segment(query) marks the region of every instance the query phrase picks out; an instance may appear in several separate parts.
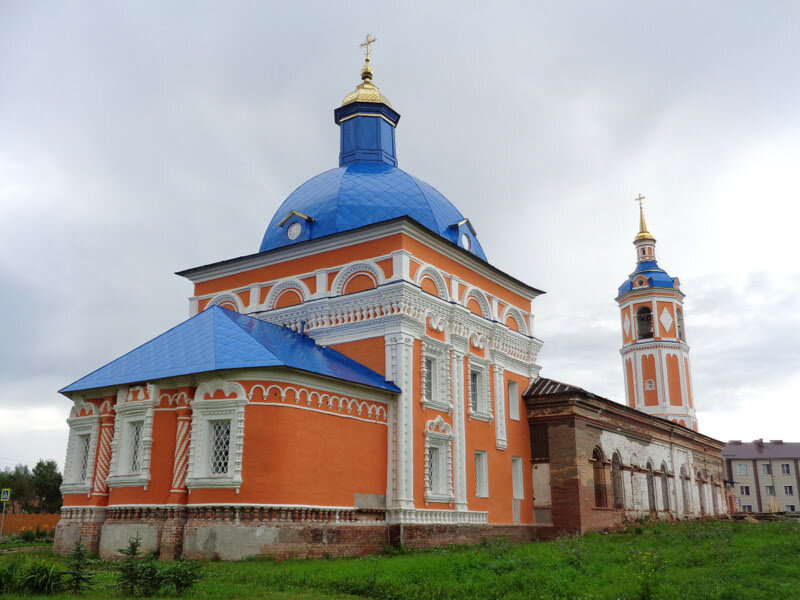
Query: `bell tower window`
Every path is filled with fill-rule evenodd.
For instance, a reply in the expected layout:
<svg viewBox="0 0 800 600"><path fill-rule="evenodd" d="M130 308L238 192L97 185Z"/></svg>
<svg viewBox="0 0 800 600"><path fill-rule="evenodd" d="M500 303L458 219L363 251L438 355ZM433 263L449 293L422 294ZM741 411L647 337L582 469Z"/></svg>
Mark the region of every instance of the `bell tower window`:
<svg viewBox="0 0 800 600"><path fill-rule="evenodd" d="M652 312L649 307L642 307L637 310L637 319L638 339L653 339L653 331Z"/></svg>
<svg viewBox="0 0 800 600"><path fill-rule="evenodd" d="M685 336L684 321L682 309L678 308L676 310L677 333L680 340L685 342L686 340Z"/></svg>

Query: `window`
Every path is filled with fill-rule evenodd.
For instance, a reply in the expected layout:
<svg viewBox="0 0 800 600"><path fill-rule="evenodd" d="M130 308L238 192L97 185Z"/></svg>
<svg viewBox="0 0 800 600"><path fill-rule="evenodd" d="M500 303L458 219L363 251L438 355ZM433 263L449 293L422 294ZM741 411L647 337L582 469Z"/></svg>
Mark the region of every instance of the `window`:
<svg viewBox="0 0 800 600"><path fill-rule="evenodd" d="M522 461L521 457L512 457L511 465L512 467L512 481L513 499L518 500L524 499L523 471L522 466Z"/></svg>
<svg viewBox="0 0 800 600"><path fill-rule="evenodd" d="M652 310L648 307L642 307L637 310L637 319L638 339L649 339L653 338Z"/></svg>
<svg viewBox="0 0 800 600"><path fill-rule="evenodd" d="M90 493L93 475L97 441L99 433L99 418L91 414L84 416L73 416L68 419L69 429L69 434L65 467L63 481L61 488L62 493ZM72 414L80 413L77 402Z"/></svg>
<svg viewBox="0 0 800 600"><path fill-rule="evenodd" d="M619 455L615 453L612 458L612 489L614 505L615 508L624 508L624 488L622 474L622 467Z"/></svg>
<svg viewBox="0 0 800 600"><path fill-rule="evenodd" d="M531 458L535 460L538 459L549 459L549 449L548 426L547 424L531 423L530 428L531 454Z"/></svg>
<svg viewBox="0 0 800 600"><path fill-rule="evenodd" d="M517 382L513 381L507 381L507 397L509 418L513 420L520 420L520 401Z"/></svg>
<svg viewBox="0 0 800 600"><path fill-rule="evenodd" d="M141 455L142 451L141 447L143 422L130 423L131 432L129 436L131 440L130 457L129 473L136 474L141 471Z"/></svg>
<svg viewBox="0 0 800 600"><path fill-rule="evenodd" d="M740 496L749 496L750 494L750 486L746 485L742 485L744 486L740 486Z"/></svg>
<svg viewBox="0 0 800 600"><path fill-rule="evenodd" d="M231 421L216 421L211 423L212 432L211 455L211 473L214 475L227 475L229 470L230 450L230 443Z"/></svg>
<svg viewBox="0 0 800 600"><path fill-rule="evenodd" d="M787 512L796 512L796 505L786 505L785 507Z"/></svg>
<svg viewBox="0 0 800 600"><path fill-rule="evenodd" d="M650 379L649 379L645 381L645 388L647 391L651 391L655 389L655 384L654 380Z"/></svg>
<svg viewBox="0 0 800 600"><path fill-rule="evenodd" d="M677 326L676 324L678 336L680 340L685 342L686 340L684 326L684 318L683 313L681 308L676 308L676 320Z"/></svg>
<svg viewBox="0 0 800 600"><path fill-rule="evenodd" d="M661 477L660 475L661 483L661 493L663 506L663 510L668 511L670 510L669 492L669 487L667 479L668 475L668 469L666 463L662 461L661 468Z"/></svg>
<svg viewBox="0 0 800 600"><path fill-rule="evenodd" d="M138 386L120 390L115 408L116 413L111 462L107 483L109 488L142 486L147 487L150 479L150 468L154 398L159 397L156 386L148 385L145 392L145 386ZM141 395L149 399L136 399Z"/></svg>
<svg viewBox="0 0 800 600"><path fill-rule="evenodd" d="M470 359L469 380L469 417L489 421L492 419L490 404L490 396L488 370L486 365L478 362L473 358Z"/></svg>
<svg viewBox="0 0 800 600"><path fill-rule="evenodd" d="M752 505L746 504L744 505L742 505L742 511L745 512L753 512L753 508Z"/></svg>
<svg viewBox="0 0 800 600"><path fill-rule="evenodd" d="M435 361L431 358L425 358L424 363L426 376L424 380L424 388L425 400L429 402L432 400L433 396L435 373Z"/></svg>
<svg viewBox="0 0 800 600"><path fill-rule="evenodd" d="M421 401L423 406L449 412L452 408L449 394L450 386L450 379L448 353L446 346L429 340L424 340L422 346L422 361L421 365L422 373L422 396Z"/></svg>
<svg viewBox="0 0 800 600"><path fill-rule="evenodd" d="M475 451L475 496L484 498L489 496L488 485L488 459L486 451Z"/></svg>
<svg viewBox="0 0 800 600"><path fill-rule="evenodd" d="M761 465L762 469L762 474L769 475L771 474L771 464L769 463L764 463Z"/></svg>
<svg viewBox="0 0 800 600"><path fill-rule="evenodd" d="M787 475L791 474L791 468L789 463L782 463L781 466L781 472L783 475Z"/></svg>
<svg viewBox="0 0 800 600"><path fill-rule="evenodd" d="M765 488L765 496L773 496L775 495L774 486L770 485L766 485Z"/></svg>
<svg viewBox="0 0 800 600"><path fill-rule="evenodd" d="M87 480L89 460L90 450L90 435L88 434L78 435L79 467L79 481L84 482Z"/></svg>
<svg viewBox="0 0 800 600"><path fill-rule="evenodd" d="M424 467L425 479L425 502L451 502L454 498L452 486L452 444L453 440L452 427L439 416L435 419L427 422L425 429L425 463Z"/></svg>
<svg viewBox="0 0 800 600"><path fill-rule="evenodd" d="M748 473L748 467L746 463L738 463L737 466L737 475L747 475Z"/></svg>
<svg viewBox="0 0 800 600"><path fill-rule="evenodd" d="M192 423L188 469L186 484L189 489L204 488L240 488L242 481L242 467L245 406L248 400L243 388L237 383L217 379L199 384L195 394L195 399L191 402L192 412ZM218 390L223 390L225 399L212 399Z"/></svg>
<svg viewBox="0 0 800 600"><path fill-rule="evenodd" d="M607 505L605 477L602 451L597 447L593 450L592 459L593 478L595 495L595 507L606 507Z"/></svg>
<svg viewBox="0 0 800 600"><path fill-rule="evenodd" d="M481 374L476 371L470 371L470 407L472 412L475 413L479 411L479 400L480 378Z"/></svg>
<svg viewBox="0 0 800 600"><path fill-rule="evenodd" d="M789 485L785 486L784 487L784 494L788 496L790 496L794 495L793 488L793 486Z"/></svg>

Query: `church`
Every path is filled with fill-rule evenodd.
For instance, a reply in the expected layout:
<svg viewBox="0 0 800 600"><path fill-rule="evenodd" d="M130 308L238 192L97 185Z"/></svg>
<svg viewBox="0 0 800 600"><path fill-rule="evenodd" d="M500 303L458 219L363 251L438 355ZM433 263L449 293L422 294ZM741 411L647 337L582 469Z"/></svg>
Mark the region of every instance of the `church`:
<svg viewBox="0 0 800 600"><path fill-rule="evenodd" d="M543 343L533 334L533 300L543 292L488 263L472 222L432 186L398 168L395 130L401 117L373 82L368 36L360 83L333 112L340 138L339 166L309 179L289 195L270 220L256 253L179 272L194 285L189 319L60 390L71 402L61 517L54 550L67 553L77 539L107 558L138 534L144 551L157 551L162 558L240 558L262 554L284 557L356 555L379 551L388 545L415 547L475 542L496 537L522 541L614 526L631 517L686 518L725 512L720 442L697 432L679 283L657 266L654 240L640 211L636 269L618 291L628 406L602 399L580 388L540 377L537 357Z"/></svg>

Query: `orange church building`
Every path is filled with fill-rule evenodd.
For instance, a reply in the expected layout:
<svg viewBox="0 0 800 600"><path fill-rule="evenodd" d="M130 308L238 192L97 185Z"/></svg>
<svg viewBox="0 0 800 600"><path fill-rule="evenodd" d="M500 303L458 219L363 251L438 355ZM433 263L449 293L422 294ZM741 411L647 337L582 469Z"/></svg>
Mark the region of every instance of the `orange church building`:
<svg viewBox="0 0 800 600"><path fill-rule="evenodd" d="M73 403L63 489L64 503L55 549L65 553L78 538L103 556L112 556L135 534L141 537L143 550L158 550L162 557L238 558L259 554L286 556L361 554L381 550L387 543L417 546L475 542L487 537L527 540L553 532L552 521L535 522L534 498L547 492L535 489L531 434L534 416L521 396L539 376L538 354L543 344L533 332L532 302L541 292L489 264L472 225L438 190L398 168L394 134L400 116L373 83L368 53L360 84L333 113L340 132L339 166L309 179L289 195L271 219L257 253L179 272L194 285L189 319L61 390ZM633 301L621 294L623 310Z"/></svg>

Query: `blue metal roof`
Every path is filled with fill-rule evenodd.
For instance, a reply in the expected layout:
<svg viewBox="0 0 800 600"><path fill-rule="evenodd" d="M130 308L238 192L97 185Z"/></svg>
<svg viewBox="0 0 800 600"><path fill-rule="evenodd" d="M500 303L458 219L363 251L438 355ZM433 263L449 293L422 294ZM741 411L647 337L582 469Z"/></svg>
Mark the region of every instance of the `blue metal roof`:
<svg viewBox="0 0 800 600"><path fill-rule="evenodd" d="M357 161L319 174L298 187L283 203L272 218L261 243L260 252L361 227L404 216L408 216L435 233L456 244L464 232L470 239L470 251L485 261L486 257L474 233L458 227L450 227L464 220L462 214L435 188L400 169L380 162ZM300 223L303 232L291 241L287 234L288 228L296 221ZM310 221L297 217L290 218L281 227L280 222L293 210L314 219Z"/></svg>
<svg viewBox="0 0 800 600"><path fill-rule="evenodd" d="M282 327L217 306L213 306L183 322L59 391L61 393L85 390L108 386L153 381L163 378L228 369L282 366L394 392L400 392L399 388L374 371L334 350L316 345L313 339Z"/></svg>
<svg viewBox="0 0 800 600"><path fill-rule="evenodd" d="M648 284L644 287L654 288L662 288L675 289L675 280L659 267L656 261L642 261L637 264L636 270L632 273L628 277L619 288L619 296L633 289L633 281L640 277L644 277Z"/></svg>

